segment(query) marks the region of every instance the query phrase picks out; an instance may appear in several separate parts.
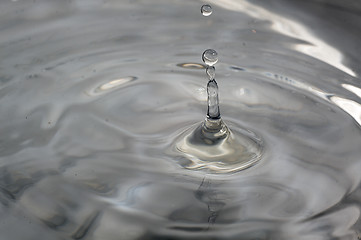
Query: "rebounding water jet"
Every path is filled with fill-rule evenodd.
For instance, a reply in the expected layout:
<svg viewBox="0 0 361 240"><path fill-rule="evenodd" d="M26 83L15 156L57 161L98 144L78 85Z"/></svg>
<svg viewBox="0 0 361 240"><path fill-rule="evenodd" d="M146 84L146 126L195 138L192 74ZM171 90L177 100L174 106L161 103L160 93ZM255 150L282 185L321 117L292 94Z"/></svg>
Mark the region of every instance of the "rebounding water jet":
<svg viewBox="0 0 361 240"><path fill-rule="evenodd" d="M215 66L208 65L206 72L209 78L207 86L208 100L208 105L207 116L203 122L185 131L179 138L175 146L176 152L182 155L181 165L187 169L200 170L204 170L211 173L223 173L236 172L249 167L253 165L260 160L262 153L263 145L261 140L253 133L240 127L236 126L231 131L223 121L221 117L218 98L218 86L215 77ZM203 60L209 51L207 49L203 55ZM212 50L214 56L216 56L216 51ZM207 63L207 60L203 62Z"/></svg>
<svg viewBox="0 0 361 240"><path fill-rule="evenodd" d="M207 117L211 119L219 119L220 117L219 105L218 94L218 87L217 83L215 79L215 67L213 66L218 60L218 55L216 51L212 49L208 49L202 54L202 58L203 62L207 64L206 73L208 75L209 81L207 85L208 102L208 106Z"/></svg>
<svg viewBox="0 0 361 240"><path fill-rule="evenodd" d="M206 73L209 80L207 86L207 96L208 94L207 103L208 103L207 116L205 122L203 123L204 131L212 134L208 134L209 138L208 137L209 142L213 142L212 139L220 138L220 137L229 133L227 126L223 122L221 118L219 107L218 90L218 85L215 79L215 69L214 65L218 62L218 53L212 49L208 49L203 52L202 57L203 62L207 65L206 69ZM214 133L218 133L215 136L216 138L210 136Z"/></svg>
<svg viewBox="0 0 361 240"><path fill-rule="evenodd" d="M215 78L216 70L214 66L218 61L218 53L212 49L208 49L203 52L202 57L203 62L207 65L206 69L206 73L208 77L207 91L208 97L208 107L206 119L201 123L187 130L180 136L178 141L175 146L176 152L181 154L181 165L188 169L203 170L214 173L224 173L235 172L250 167L260 160L263 151L263 145L261 140L253 133L240 127L235 127L231 132L223 121L220 113L218 93L218 85ZM208 5L203 5L201 11L204 16L208 16L212 14L212 8Z"/></svg>

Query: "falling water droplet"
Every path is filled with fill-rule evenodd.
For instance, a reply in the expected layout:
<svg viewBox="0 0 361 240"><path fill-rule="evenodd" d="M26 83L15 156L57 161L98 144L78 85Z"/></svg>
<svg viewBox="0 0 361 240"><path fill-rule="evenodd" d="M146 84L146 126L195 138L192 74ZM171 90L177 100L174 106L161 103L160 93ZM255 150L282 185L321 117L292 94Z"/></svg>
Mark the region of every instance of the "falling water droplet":
<svg viewBox="0 0 361 240"><path fill-rule="evenodd" d="M212 7L210 5L206 4L207 5L203 5L201 8L201 12L203 15L204 16L210 16L212 13Z"/></svg>
<svg viewBox="0 0 361 240"><path fill-rule="evenodd" d="M218 62L218 55L216 51L212 49L208 49L203 52L202 57L203 62L209 66L212 66Z"/></svg>
<svg viewBox="0 0 361 240"><path fill-rule="evenodd" d="M211 80L215 79L215 67L213 66L207 66L206 71L207 77L208 75L209 80Z"/></svg>

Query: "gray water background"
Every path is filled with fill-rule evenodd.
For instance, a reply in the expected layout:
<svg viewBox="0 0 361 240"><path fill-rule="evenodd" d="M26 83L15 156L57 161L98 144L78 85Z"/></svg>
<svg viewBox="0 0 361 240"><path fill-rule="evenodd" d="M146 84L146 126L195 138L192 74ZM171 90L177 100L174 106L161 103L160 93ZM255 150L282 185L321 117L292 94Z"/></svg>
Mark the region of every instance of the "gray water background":
<svg viewBox="0 0 361 240"><path fill-rule="evenodd" d="M0 240L64 239L110 240L153 239L326 239L360 239L361 101L360 64L361 46L361 5L358 1L274 0L267 1L221 0L207 2L179 0L133 0L15 1L1 0L0 8ZM200 55L208 47L218 51L217 76L220 93L220 107L223 119L231 129L247 129L259 136L264 144L264 155L257 165L238 173L220 174L185 169L174 147L177 138L185 131L203 120L206 112L206 78ZM205 3L211 4L215 12L207 18L200 15L200 6Z"/></svg>

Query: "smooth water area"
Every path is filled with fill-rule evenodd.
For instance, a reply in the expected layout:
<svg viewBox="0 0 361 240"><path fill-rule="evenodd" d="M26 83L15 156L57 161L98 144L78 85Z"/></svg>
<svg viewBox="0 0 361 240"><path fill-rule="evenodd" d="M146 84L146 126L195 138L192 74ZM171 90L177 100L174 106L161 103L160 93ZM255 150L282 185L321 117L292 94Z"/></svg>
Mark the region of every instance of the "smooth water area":
<svg viewBox="0 0 361 240"><path fill-rule="evenodd" d="M34 0L5 0L0 3L0 239L48 240L78 239L97 240L168 239L301 240L357 239L361 237L360 207L361 199L361 81L360 77L361 7L356 1L316 0L303 1L269 0L265 1L227 0L196 1L178 0L127 1L123 0L82 0L66 1ZM210 171L183 157L177 145L190 131L201 124L207 113L207 75L200 54L206 49L217 49L219 61L216 65L220 109L223 121L234 134L247 137L243 144L249 143L261 157L255 165L241 171L229 171L218 165ZM212 5L212 15L205 17L199 12L203 4ZM257 144L262 146L262 152L257 152Z"/></svg>

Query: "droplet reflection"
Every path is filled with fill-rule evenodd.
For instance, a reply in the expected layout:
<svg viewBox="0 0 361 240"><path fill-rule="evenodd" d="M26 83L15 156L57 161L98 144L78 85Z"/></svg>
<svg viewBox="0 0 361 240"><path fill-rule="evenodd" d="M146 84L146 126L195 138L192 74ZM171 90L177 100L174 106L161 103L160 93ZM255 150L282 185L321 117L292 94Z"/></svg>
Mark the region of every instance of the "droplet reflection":
<svg viewBox="0 0 361 240"><path fill-rule="evenodd" d="M108 82L103 83L95 88L92 92L91 90L91 95L96 95L101 94L105 92L111 91L119 88L125 85L130 82L137 80L137 77L131 76L126 76L128 77L117 78L119 79L112 80Z"/></svg>

